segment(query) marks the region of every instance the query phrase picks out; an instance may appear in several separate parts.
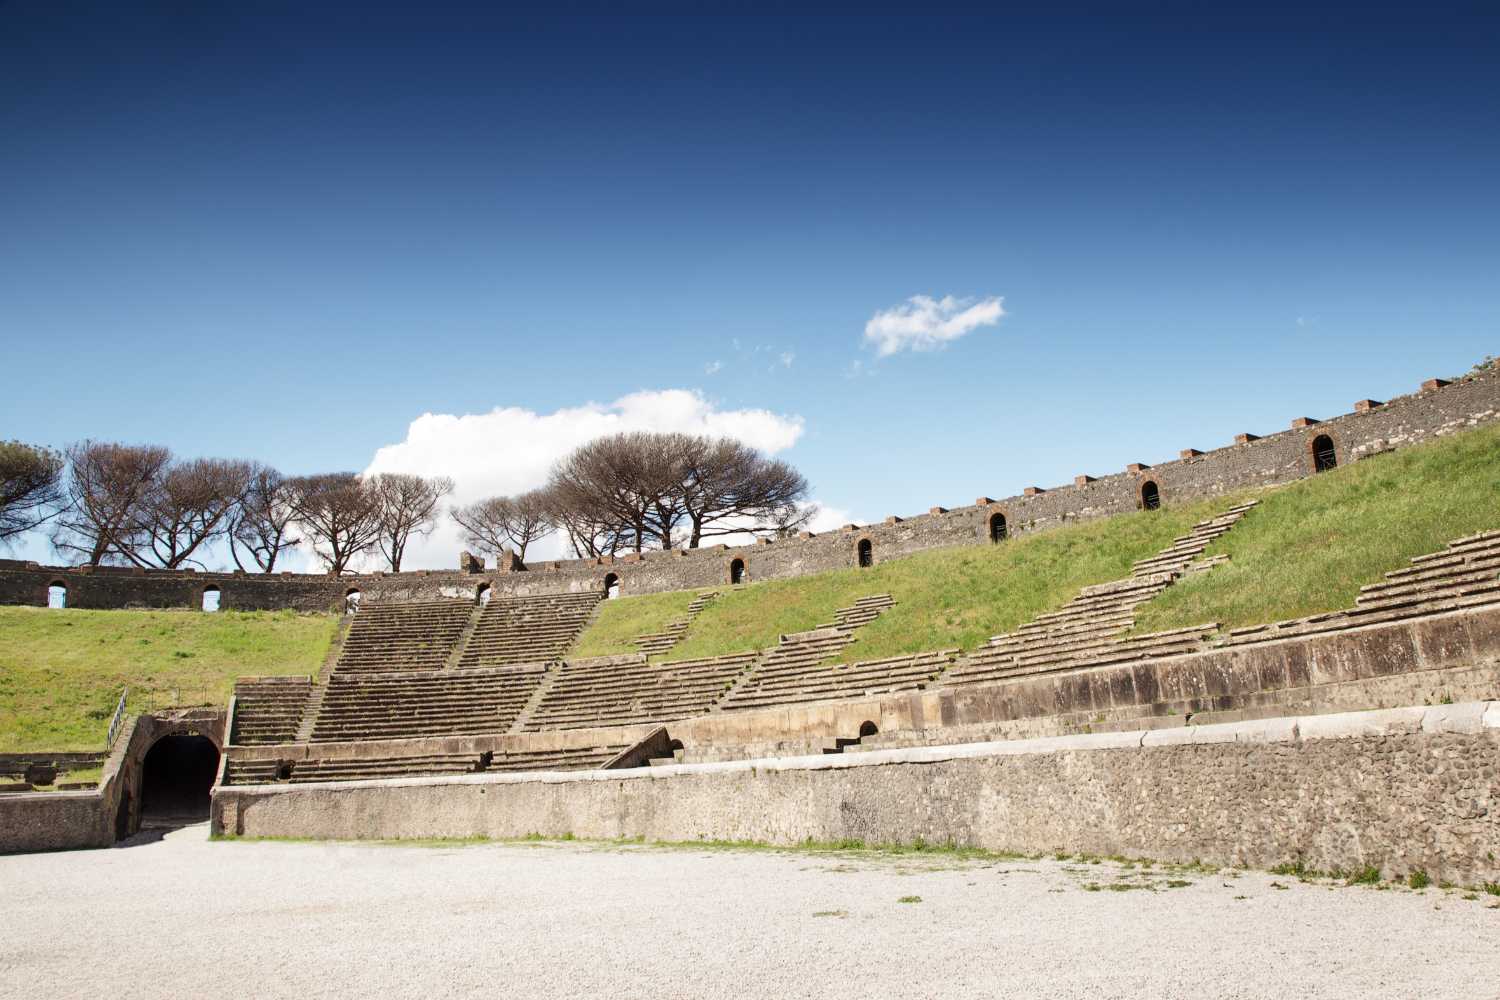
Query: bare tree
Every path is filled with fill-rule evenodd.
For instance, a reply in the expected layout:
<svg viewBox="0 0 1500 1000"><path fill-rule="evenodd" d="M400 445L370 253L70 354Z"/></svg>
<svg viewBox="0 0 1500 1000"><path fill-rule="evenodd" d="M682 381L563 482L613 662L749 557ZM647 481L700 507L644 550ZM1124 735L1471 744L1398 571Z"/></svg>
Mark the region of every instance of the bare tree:
<svg viewBox="0 0 1500 1000"><path fill-rule="evenodd" d="M803 505L809 490L807 480L788 463L767 457L747 444L731 439L688 438L677 434L677 446L684 465L683 504L690 527L689 548L698 548L703 538L744 532L784 536L809 521L815 510Z"/></svg>
<svg viewBox="0 0 1500 1000"><path fill-rule="evenodd" d="M63 475L65 464L63 456L54 450L13 441L0 441L0 543L36 528L58 513L64 500Z"/></svg>
<svg viewBox="0 0 1500 1000"><path fill-rule="evenodd" d="M551 495L547 490L537 489L512 497L492 497L450 511L450 516L463 530L466 543L477 550L498 555L505 548L512 547L523 564L528 546L555 530L552 519L553 503Z"/></svg>
<svg viewBox="0 0 1500 1000"><path fill-rule="evenodd" d="M614 555L627 546L627 531L591 510L569 506L558 494L549 489L545 492L549 500L549 516L554 526L565 533L576 556L580 558L592 558Z"/></svg>
<svg viewBox="0 0 1500 1000"><path fill-rule="evenodd" d="M228 533L231 556L241 571L245 568L239 556L239 549L244 548L259 570L271 574L281 553L300 544L300 539L291 538L291 525L294 517L287 480L276 469L258 465L253 471L243 500L234 514Z"/></svg>
<svg viewBox="0 0 1500 1000"><path fill-rule="evenodd" d="M601 438L579 447L555 466L549 483L554 522L566 530L580 554L598 554L596 539L613 538L615 546L670 548L683 541L679 529L687 523L686 547L698 547L704 538L745 532L758 535L794 530L812 516L804 501L809 489L805 478L785 462L771 459L739 441L678 434L635 432Z"/></svg>
<svg viewBox="0 0 1500 1000"><path fill-rule="evenodd" d="M653 544L667 549L673 545L673 532L685 514L681 506L681 468L670 446L670 435L631 432L600 438L580 446L555 466L548 485L557 510L584 523L604 526L637 552Z"/></svg>
<svg viewBox="0 0 1500 1000"><path fill-rule="evenodd" d="M159 446L135 446L106 442L84 441L67 448L69 471L66 488L66 507L58 517L52 538L56 550L82 558L88 565L97 566L109 559L132 560L140 540L139 529L146 519L145 507L171 459L169 450Z"/></svg>
<svg viewBox="0 0 1500 1000"><path fill-rule="evenodd" d="M295 520L314 543L314 549L332 574L342 574L354 559L376 545L381 533L379 495L362 479L352 471L298 477L288 481L289 501Z"/></svg>
<svg viewBox="0 0 1500 1000"><path fill-rule="evenodd" d="M155 565L164 568L179 568L190 563L202 567L203 563L195 556L206 544L227 534L234 516L250 487L256 467L250 462L210 458L202 458L171 464L153 481L139 510L139 520L132 534L137 543L123 554L140 566Z"/></svg>
<svg viewBox="0 0 1500 1000"><path fill-rule="evenodd" d="M406 547L412 535L425 536L433 530L440 512L441 500L453 491L453 481L445 477L426 478L406 473L383 473L370 478L369 485L378 499L379 546L393 572L399 572Z"/></svg>

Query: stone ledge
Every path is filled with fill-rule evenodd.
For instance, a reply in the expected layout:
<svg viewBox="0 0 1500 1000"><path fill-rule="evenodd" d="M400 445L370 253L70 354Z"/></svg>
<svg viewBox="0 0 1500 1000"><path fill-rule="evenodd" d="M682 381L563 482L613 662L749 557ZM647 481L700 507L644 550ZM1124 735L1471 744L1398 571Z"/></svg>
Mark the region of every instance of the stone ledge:
<svg viewBox="0 0 1500 1000"><path fill-rule="evenodd" d="M1442 706L1422 706L1328 715L1275 718L1174 729L1143 730L869 751L864 753L772 758L613 770L515 772L438 777L302 783L295 786L234 785L227 788L232 794L262 796L309 790L416 787L453 784L472 785L652 780L715 774L841 770L884 765L927 764L963 759L1232 743L1270 744L1417 734L1473 734L1500 729L1500 702L1474 702Z"/></svg>

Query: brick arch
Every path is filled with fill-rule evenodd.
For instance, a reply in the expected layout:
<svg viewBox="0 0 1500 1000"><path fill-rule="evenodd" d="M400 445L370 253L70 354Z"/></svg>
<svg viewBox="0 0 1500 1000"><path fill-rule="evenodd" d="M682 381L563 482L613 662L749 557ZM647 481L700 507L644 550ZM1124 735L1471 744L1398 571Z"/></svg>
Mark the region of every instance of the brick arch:
<svg viewBox="0 0 1500 1000"><path fill-rule="evenodd" d="M1160 484L1153 478L1146 477L1137 484L1137 492L1138 508L1142 510L1150 510L1159 509L1163 500Z"/></svg>
<svg viewBox="0 0 1500 1000"><path fill-rule="evenodd" d="M1003 509L988 511L984 521L984 539L990 542L997 542L1005 540L1012 536L1013 530L1008 512ZM1000 531L997 536L997 526Z"/></svg>
<svg viewBox="0 0 1500 1000"><path fill-rule="evenodd" d="M873 539L868 535L862 535L856 539L855 548L855 566L862 568L872 567L875 563Z"/></svg>
<svg viewBox="0 0 1500 1000"><path fill-rule="evenodd" d="M606 574L601 580L600 585L606 599L621 596L623 592L623 583L620 577L617 573L611 572Z"/></svg>
<svg viewBox="0 0 1500 1000"><path fill-rule="evenodd" d="M51 592L53 588L60 588L63 592L63 603L60 607L67 608L70 591L67 581L62 578L54 578L41 589L40 605L45 608L51 606Z"/></svg>
<svg viewBox="0 0 1500 1000"><path fill-rule="evenodd" d="M730 585L735 585L748 581L748 565L744 557L736 557L728 563L726 579Z"/></svg>
<svg viewBox="0 0 1500 1000"><path fill-rule="evenodd" d="M1343 448L1337 437L1326 428L1320 427L1308 437L1306 445L1306 457L1309 473L1316 473L1333 469L1339 464L1344 454ZM1331 456L1331 461L1324 464L1320 459ZM1327 455L1323 455L1325 448L1319 446L1325 441Z"/></svg>

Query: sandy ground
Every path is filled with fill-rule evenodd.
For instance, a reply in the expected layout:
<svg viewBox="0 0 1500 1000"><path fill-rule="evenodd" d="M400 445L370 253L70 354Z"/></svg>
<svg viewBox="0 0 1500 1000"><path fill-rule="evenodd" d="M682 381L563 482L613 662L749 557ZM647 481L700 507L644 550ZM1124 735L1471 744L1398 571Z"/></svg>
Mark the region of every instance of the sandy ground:
<svg viewBox="0 0 1500 1000"><path fill-rule="evenodd" d="M958 860L938 855L893 857L561 844L486 845L440 847L210 842L199 825L110 850L0 857L0 996L6 997L469 997L822 997L1131 997L1500 997L1500 898L1452 891L1333 886L1266 874L1131 868L1108 862Z"/></svg>

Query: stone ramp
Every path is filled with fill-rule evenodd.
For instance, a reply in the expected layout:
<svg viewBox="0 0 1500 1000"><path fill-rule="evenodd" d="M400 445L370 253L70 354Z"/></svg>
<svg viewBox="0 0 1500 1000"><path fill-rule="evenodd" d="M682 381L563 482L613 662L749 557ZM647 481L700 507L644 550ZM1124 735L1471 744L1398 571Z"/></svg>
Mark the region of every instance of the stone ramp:
<svg viewBox="0 0 1500 1000"><path fill-rule="evenodd" d="M493 598L482 611L472 633L458 659L459 668L490 667L559 660L582 632L604 595L596 592L583 592L524 597Z"/></svg>

